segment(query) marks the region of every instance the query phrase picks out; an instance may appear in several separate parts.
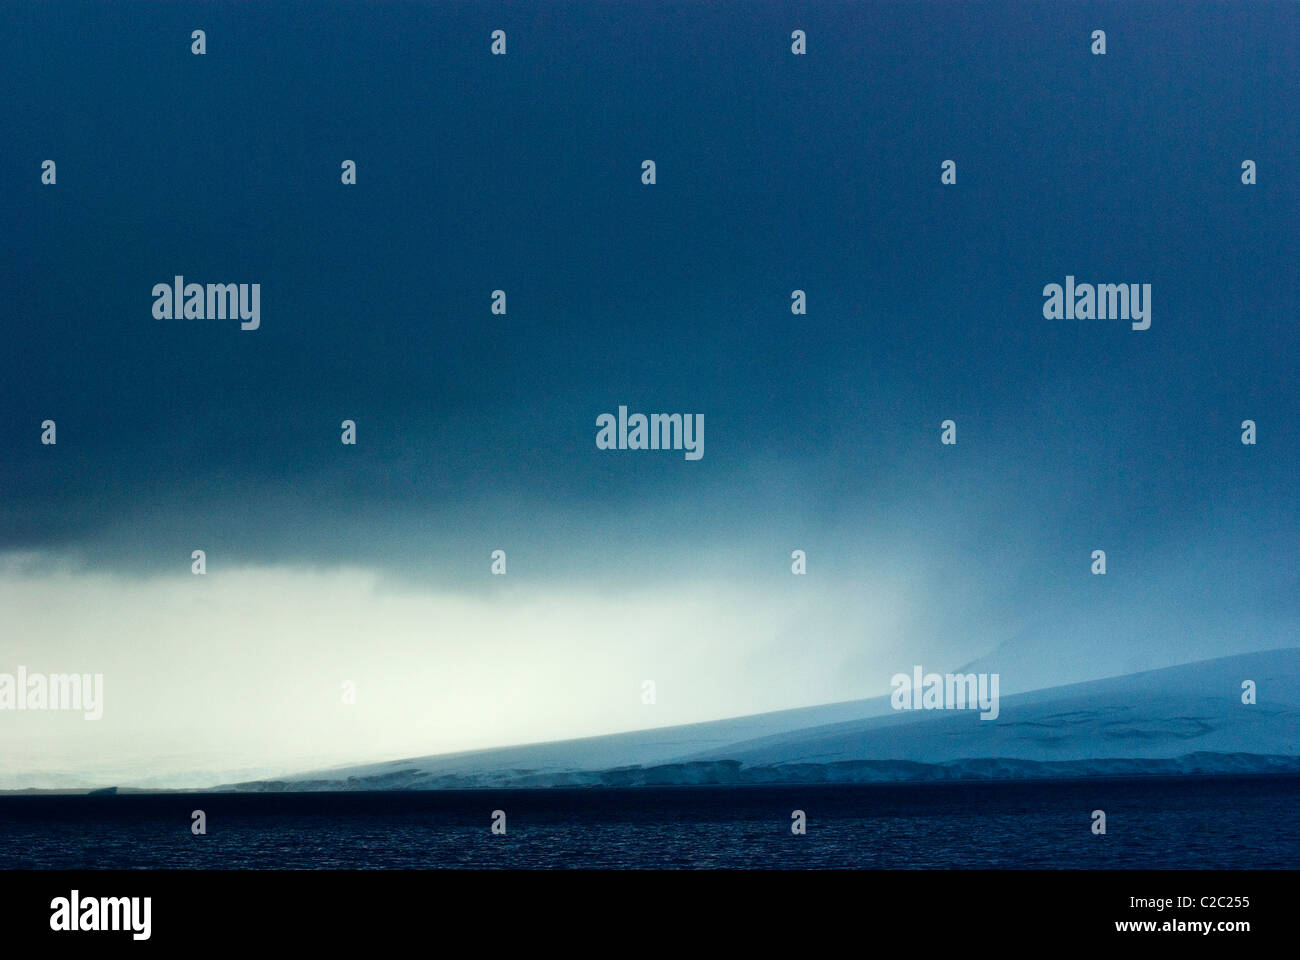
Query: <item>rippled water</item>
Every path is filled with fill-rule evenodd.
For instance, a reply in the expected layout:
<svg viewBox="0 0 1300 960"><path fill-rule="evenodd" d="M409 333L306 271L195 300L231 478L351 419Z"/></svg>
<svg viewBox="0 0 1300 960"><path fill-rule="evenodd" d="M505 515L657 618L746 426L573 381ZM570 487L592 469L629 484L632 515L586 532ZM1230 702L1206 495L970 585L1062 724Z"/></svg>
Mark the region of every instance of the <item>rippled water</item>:
<svg viewBox="0 0 1300 960"><path fill-rule="evenodd" d="M1261 778L632 789L320 794L196 794L0 798L0 866L4 868L771 868L1300 868L1300 777ZM807 835L791 835L791 812L799 808L807 814ZM493 810L505 810L508 833L498 837L489 831ZM207 812L208 835L191 835L191 811ZM1107 814L1107 835L1091 834L1091 812L1099 808Z"/></svg>

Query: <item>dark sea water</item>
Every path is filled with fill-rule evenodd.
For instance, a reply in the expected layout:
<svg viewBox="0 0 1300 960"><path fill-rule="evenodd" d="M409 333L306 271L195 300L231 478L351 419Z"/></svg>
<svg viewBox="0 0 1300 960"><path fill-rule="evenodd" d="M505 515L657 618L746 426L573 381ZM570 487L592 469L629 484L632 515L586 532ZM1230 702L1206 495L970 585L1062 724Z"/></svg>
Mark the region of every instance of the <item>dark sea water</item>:
<svg viewBox="0 0 1300 960"><path fill-rule="evenodd" d="M1294 777L1032 782L306 794L184 794L97 796L0 797L0 868L278 868L301 869L336 868L869 868L1299 868L1300 859L1300 778ZM207 836L191 835L191 812L200 808L207 814ZM807 814L807 835L791 835L791 812L799 808ZM1108 833L1096 837L1090 830L1092 810L1105 810ZM505 810L507 835L490 833L492 812Z"/></svg>

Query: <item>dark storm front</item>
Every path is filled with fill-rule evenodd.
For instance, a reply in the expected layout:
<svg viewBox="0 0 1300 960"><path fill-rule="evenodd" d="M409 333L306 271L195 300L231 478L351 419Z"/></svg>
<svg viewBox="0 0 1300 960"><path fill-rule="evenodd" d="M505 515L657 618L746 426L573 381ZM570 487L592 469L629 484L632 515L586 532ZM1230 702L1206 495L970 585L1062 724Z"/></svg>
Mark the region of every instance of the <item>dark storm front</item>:
<svg viewBox="0 0 1300 960"><path fill-rule="evenodd" d="M1300 777L1158 780L800 786L796 787L594 789L580 790L369 793L119 795L0 798L0 868L418 869L435 868L855 868L872 869L1001 868L1300 868ZM1098 837L1088 830L1088 815L1096 806L1123 812L1123 828ZM194 810L205 811L208 834L195 837L189 827ZM791 832L793 811L806 814L806 834ZM494 821L504 820L505 834L492 832Z"/></svg>

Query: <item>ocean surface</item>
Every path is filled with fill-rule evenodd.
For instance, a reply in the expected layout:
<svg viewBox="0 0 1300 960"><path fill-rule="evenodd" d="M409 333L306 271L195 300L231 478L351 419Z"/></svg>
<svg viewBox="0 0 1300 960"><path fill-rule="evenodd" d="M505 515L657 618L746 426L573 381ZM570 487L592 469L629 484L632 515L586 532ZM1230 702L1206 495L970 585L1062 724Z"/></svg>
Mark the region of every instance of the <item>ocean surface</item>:
<svg viewBox="0 0 1300 960"><path fill-rule="evenodd" d="M435 869L698 868L814 869L819 868L1300 868L1300 777L1028 782L361 793L84 795L0 797L0 868L320 869L325 868ZM1091 833L1091 814L1098 808L1106 812L1106 835ZM207 835L191 834L192 811L206 812ZM489 827L495 810L506 812L506 835L494 835ZM794 809L807 814L806 835L790 832Z"/></svg>

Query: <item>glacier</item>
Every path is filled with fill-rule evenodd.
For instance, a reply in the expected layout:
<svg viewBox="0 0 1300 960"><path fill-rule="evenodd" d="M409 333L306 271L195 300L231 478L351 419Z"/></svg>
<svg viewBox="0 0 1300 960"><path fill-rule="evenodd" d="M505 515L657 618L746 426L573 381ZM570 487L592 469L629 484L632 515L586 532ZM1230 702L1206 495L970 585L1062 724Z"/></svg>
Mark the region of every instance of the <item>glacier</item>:
<svg viewBox="0 0 1300 960"><path fill-rule="evenodd" d="M887 696L703 723L564 741L423 757L310 772L286 778L220 785L213 790L267 791L456 789L804 783L849 783L991 779L1300 773L1300 647L1219 658L1004 696L997 720L983 721L973 711L893 711ZM1255 683L1257 703L1243 703L1243 682Z"/></svg>

